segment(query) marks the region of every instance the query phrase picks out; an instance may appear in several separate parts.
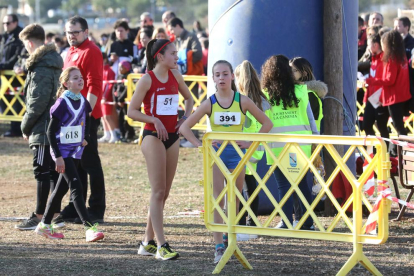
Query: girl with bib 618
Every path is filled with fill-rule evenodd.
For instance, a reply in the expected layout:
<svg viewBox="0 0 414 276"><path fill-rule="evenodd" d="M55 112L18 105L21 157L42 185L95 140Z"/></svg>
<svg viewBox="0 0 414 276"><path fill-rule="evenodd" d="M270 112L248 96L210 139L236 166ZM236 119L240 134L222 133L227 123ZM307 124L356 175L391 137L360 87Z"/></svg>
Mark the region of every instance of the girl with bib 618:
<svg viewBox="0 0 414 276"><path fill-rule="evenodd" d="M151 193L148 220L144 238L139 247L138 254L152 256L162 260L169 260L178 258L179 254L171 248L165 239L163 225L163 213L165 202L168 197L177 167L179 150L179 143L178 128L186 119L190 115L193 108L193 100L181 74L176 70L178 57L175 45L168 40L160 39L154 39L148 43L146 51L148 74L144 75L138 82L128 110L128 116L134 120L146 123L144 129L141 148L146 160L148 175L151 187ZM185 115L177 122L179 97L179 93L185 98ZM145 114L140 111L143 102ZM154 240L155 236L159 245L158 248Z"/></svg>
<svg viewBox="0 0 414 276"><path fill-rule="evenodd" d="M51 155L56 164L56 170L60 175L55 189L50 198L41 223L39 223L35 231L38 234L50 239L61 239L65 236L60 233L56 233L51 222L53 215L52 210L57 210L65 194L70 189L75 208L82 222L86 229L86 241L91 242L99 240L104 238L104 233L97 231L97 224L92 225L88 215L83 194L82 184L77 170L83 153L84 147L88 144L89 134L89 114L92 110L90 104L80 93L84 86L84 81L81 73L77 67L69 67L62 72L59 80L62 86L58 89L56 102L50 109L51 120L48 127L47 134L52 149ZM64 177L66 182L62 181Z"/></svg>
<svg viewBox="0 0 414 276"><path fill-rule="evenodd" d="M180 129L180 133L189 141L197 147L202 145L201 141L196 138L190 129L205 115L209 116L210 124L212 131L231 132L243 132L243 127L245 120L246 112L251 113L262 126L259 131L261 133L266 133L270 131L272 127L272 123L268 117L258 108L254 102L237 91L234 81L233 69L230 63L224 60L219 60L213 66L213 79L216 86L216 93L207 100L203 102L200 106L183 124ZM231 172L236 168L241 159L239 155L230 143L224 150L220 156L227 169ZM213 193L216 199L223 189L224 180L224 176L216 165L213 166ZM216 232L213 235L216 246L215 251L214 263L218 263L223 255L225 249L222 233ZM245 176L245 169L238 177L236 181L237 189L241 192ZM221 217L217 211L214 211L214 223L224 223ZM249 147L251 143L243 141L236 142L240 148L245 149ZM212 145L218 149L220 146L220 141L215 141ZM239 200L236 198L236 206L239 206ZM219 205L223 207L224 203L222 200Z"/></svg>

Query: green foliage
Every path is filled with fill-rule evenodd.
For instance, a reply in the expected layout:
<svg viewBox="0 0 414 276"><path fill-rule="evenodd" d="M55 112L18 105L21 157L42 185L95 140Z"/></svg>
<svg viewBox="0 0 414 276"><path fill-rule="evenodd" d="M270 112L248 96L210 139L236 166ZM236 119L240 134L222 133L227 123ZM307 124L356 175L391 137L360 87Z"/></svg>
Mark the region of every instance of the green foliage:
<svg viewBox="0 0 414 276"><path fill-rule="evenodd" d="M62 2L62 9L75 14L78 14L78 9L81 8L83 4L85 4L86 1L84 0L67 0L64 2Z"/></svg>
<svg viewBox="0 0 414 276"><path fill-rule="evenodd" d="M62 1L60 0L39 0L40 8L40 14L41 18L47 17L47 11L50 9L58 9L61 5ZM36 0L28 0L29 5L35 10L35 4Z"/></svg>
<svg viewBox="0 0 414 276"><path fill-rule="evenodd" d="M0 6L7 6L12 5L13 8L17 8L18 4L19 3L15 0L0 0Z"/></svg>
<svg viewBox="0 0 414 276"><path fill-rule="evenodd" d="M362 12L368 12L371 5L386 4L392 2L389 0L359 0L359 11ZM410 0L406 0L404 1L408 1Z"/></svg>

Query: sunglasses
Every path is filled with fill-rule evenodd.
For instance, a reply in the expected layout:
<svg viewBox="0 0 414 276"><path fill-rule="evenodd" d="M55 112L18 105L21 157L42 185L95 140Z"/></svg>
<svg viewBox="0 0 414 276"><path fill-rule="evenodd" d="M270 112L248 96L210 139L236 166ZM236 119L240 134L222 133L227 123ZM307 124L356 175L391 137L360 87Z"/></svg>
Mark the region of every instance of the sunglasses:
<svg viewBox="0 0 414 276"><path fill-rule="evenodd" d="M7 26L15 22L13 21L9 22L3 22L3 25L7 25Z"/></svg>
<svg viewBox="0 0 414 276"><path fill-rule="evenodd" d="M65 35L70 35L77 36L82 32L84 32L84 30L79 30L81 31L69 31L65 32Z"/></svg>

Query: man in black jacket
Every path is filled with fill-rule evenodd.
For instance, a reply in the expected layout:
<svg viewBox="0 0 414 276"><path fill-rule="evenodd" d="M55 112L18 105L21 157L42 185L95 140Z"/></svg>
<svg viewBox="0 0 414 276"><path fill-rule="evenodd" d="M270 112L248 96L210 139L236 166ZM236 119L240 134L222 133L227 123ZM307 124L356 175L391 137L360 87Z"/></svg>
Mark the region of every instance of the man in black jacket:
<svg viewBox="0 0 414 276"><path fill-rule="evenodd" d="M5 30L5 34L2 35L0 41L0 70L12 70L23 48L23 44L19 38L19 34L22 29L18 24L18 17L14 14L8 14L3 19L3 26ZM21 137L20 122L12 122L10 130L3 135L6 137ZM18 102L12 106L16 112L20 112L21 106ZM0 108L3 112L6 108L5 103L1 102ZM13 96L5 96L10 101L12 100Z"/></svg>

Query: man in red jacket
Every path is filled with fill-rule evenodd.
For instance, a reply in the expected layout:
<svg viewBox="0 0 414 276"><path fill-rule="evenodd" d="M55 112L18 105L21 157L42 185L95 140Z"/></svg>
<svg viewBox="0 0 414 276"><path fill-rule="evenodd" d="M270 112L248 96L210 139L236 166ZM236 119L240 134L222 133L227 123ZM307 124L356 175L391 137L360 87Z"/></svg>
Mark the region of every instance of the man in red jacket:
<svg viewBox="0 0 414 276"><path fill-rule="evenodd" d="M83 77L85 84L81 93L89 102L92 108L90 120L90 141L84 150L81 161L81 165L79 169L79 175L84 186L84 196L86 201L88 174L90 177L91 194L89 200L89 217L93 223L98 222L102 224L106 207L104 177L100 159L98 152L97 132L102 114L101 105L103 78L103 59L101 51L93 42L88 39L88 26L87 21L83 18L78 16L74 16L67 21L65 28L67 39L71 47L66 56L64 63L64 69L68 67L75 66L79 68ZM76 212L73 204L69 204L61 213L63 219L71 219Z"/></svg>

